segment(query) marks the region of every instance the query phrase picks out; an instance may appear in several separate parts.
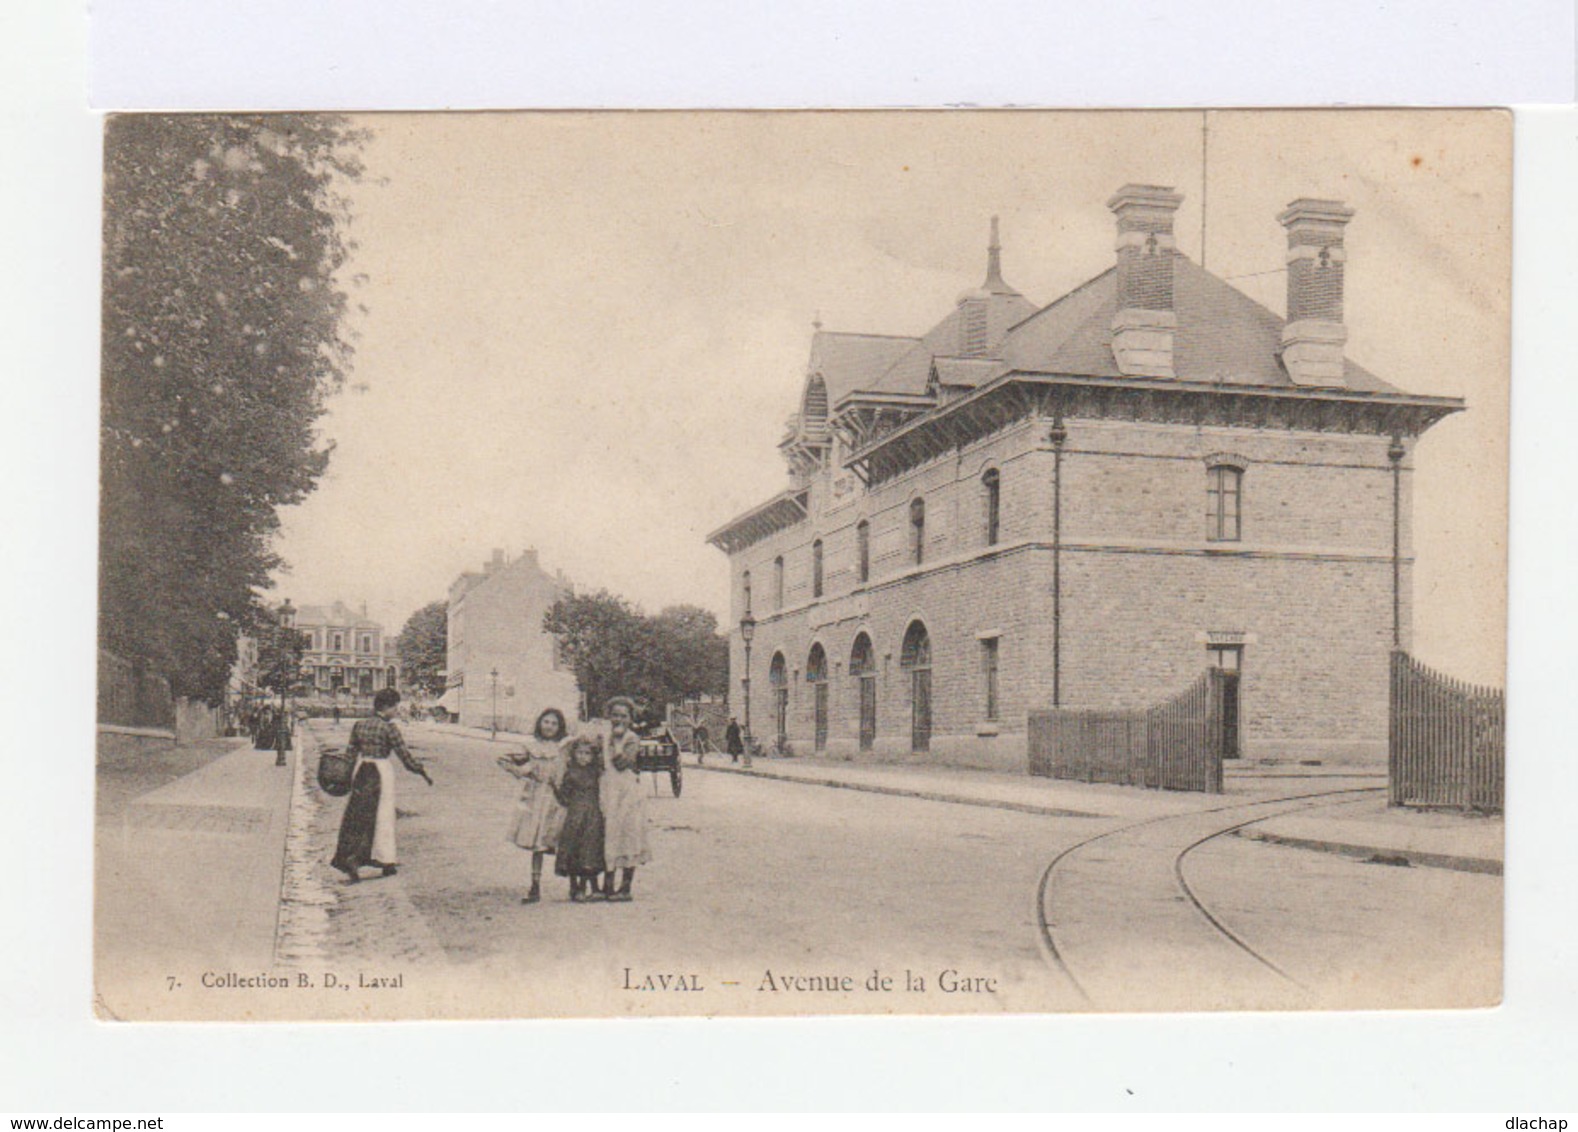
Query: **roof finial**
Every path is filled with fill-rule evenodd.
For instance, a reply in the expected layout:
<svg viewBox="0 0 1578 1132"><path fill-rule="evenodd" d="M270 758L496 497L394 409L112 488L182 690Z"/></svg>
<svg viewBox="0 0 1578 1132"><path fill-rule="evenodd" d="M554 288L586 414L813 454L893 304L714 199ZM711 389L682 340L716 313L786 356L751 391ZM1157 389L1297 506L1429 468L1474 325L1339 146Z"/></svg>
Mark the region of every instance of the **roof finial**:
<svg viewBox="0 0 1578 1132"><path fill-rule="evenodd" d="M999 216L993 215L990 222L990 241L988 251L988 264L987 277L983 286L987 289L991 289L995 286L1005 287L1001 272L1001 248L999 240Z"/></svg>

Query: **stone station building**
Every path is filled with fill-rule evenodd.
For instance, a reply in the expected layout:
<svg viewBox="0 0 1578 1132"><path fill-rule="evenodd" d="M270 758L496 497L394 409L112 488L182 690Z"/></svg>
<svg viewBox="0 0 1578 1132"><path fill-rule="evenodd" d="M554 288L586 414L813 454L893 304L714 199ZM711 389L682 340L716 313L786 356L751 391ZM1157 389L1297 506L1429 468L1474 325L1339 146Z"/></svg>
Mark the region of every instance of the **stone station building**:
<svg viewBox="0 0 1578 1132"><path fill-rule="evenodd" d="M800 405L779 448L790 469L789 487L708 536L730 558L733 588L732 671L760 742L844 757L924 759L1023 771L1028 710L1049 706L1140 708L1178 693L1209 667L1230 669L1230 744L1244 757L1384 762L1389 651L1408 644L1411 607L1411 454L1416 437L1463 402L1404 393L1344 357L1343 290L1349 210L1337 201L1297 199L1277 218L1287 234L1288 319L1283 319L1184 257L1173 244L1173 217L1182 197L1163 186L1126 185L1107 202L1116 219L1116 263L1049 306L1036 306L1003 280L995 219L984 284L961 295L951 313L921 338L816 331ZM739 624L748 614L755 625L748 672Z"/></svg>

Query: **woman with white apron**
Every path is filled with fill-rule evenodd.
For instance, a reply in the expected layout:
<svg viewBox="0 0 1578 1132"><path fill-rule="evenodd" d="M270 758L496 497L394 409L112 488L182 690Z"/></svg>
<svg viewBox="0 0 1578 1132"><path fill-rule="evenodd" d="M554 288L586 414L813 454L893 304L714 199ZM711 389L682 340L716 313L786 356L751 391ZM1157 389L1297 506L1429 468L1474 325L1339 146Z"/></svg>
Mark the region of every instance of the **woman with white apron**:
<svg viewBox="0 0 1578 1132"><path fill-rule="evenodd" d="M402 697L395 689L383 689L374 696L374 715L354 724L348 750L357 757L351 793L342 821L333 867L345 873L350 883L359 882L361 866L381 867L384 877L396 874L398 861L395 837L395 774L390 755L397 757L406 769L433 784L422 763L412 756L392 718Z"/></svg>

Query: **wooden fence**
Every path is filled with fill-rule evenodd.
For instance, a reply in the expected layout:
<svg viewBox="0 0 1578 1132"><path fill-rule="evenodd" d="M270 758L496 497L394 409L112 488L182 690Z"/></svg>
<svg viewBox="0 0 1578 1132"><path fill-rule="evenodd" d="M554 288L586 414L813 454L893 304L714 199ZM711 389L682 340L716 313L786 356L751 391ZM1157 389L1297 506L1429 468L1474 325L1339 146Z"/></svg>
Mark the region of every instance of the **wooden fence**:
<svg viewBox="0 0 1578 1132"><path fill-rule="evenodd" d="M1395 805L1468 809L1500 813L1504 805L1505 723L1504 692L1494 688L1472 686L1434 671L1401 651L1392 653L1389 725L1389 803Z"/></svg>
<svg viewBox="0 0 1578 1132"><path fill-rule="evenodd" d="M1124 710L1061 708L1029 712L1028 727L1029 769L1030 774L1070 780L1142 786L1150 788L1219 793L1223 792L1223 672L1210 669L1183 692L1162 703L1147 708Z"/></svg>

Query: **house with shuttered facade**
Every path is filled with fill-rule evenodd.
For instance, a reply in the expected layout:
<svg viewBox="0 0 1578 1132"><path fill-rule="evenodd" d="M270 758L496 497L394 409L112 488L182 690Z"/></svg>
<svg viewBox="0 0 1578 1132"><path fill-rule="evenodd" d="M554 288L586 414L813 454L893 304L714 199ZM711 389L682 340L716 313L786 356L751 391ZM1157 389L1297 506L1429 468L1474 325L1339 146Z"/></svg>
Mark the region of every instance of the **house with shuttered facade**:
<svg viewBox="0 0 1578 1132"><path fill-rule="evenodd" d="M1384 762L1388 655L1410 639L1412 450L1417 437L1463 402L1405 392L1347 358L1343 303L1350 210L1334 200L1297 199L1276 217L1286 237L1287 317L1280 317L1179 253L1172 222L1182 197L1166 187L1127 184L1107 202L1115 221L1115 258L1086 283L1042 306L1006 282L994 219L985 279L926 333L913 337L815 331L799 406L778 448L789 469L787 487L710 534L732 565L732 691L748 698L757 740L837 757L927 760L1023 771L1028 711L1047 706L1139 708L1181 691L1210 666L1230 671L1233 752L1249 758ZM748 670L740 621L755 623Z"/></svg>

